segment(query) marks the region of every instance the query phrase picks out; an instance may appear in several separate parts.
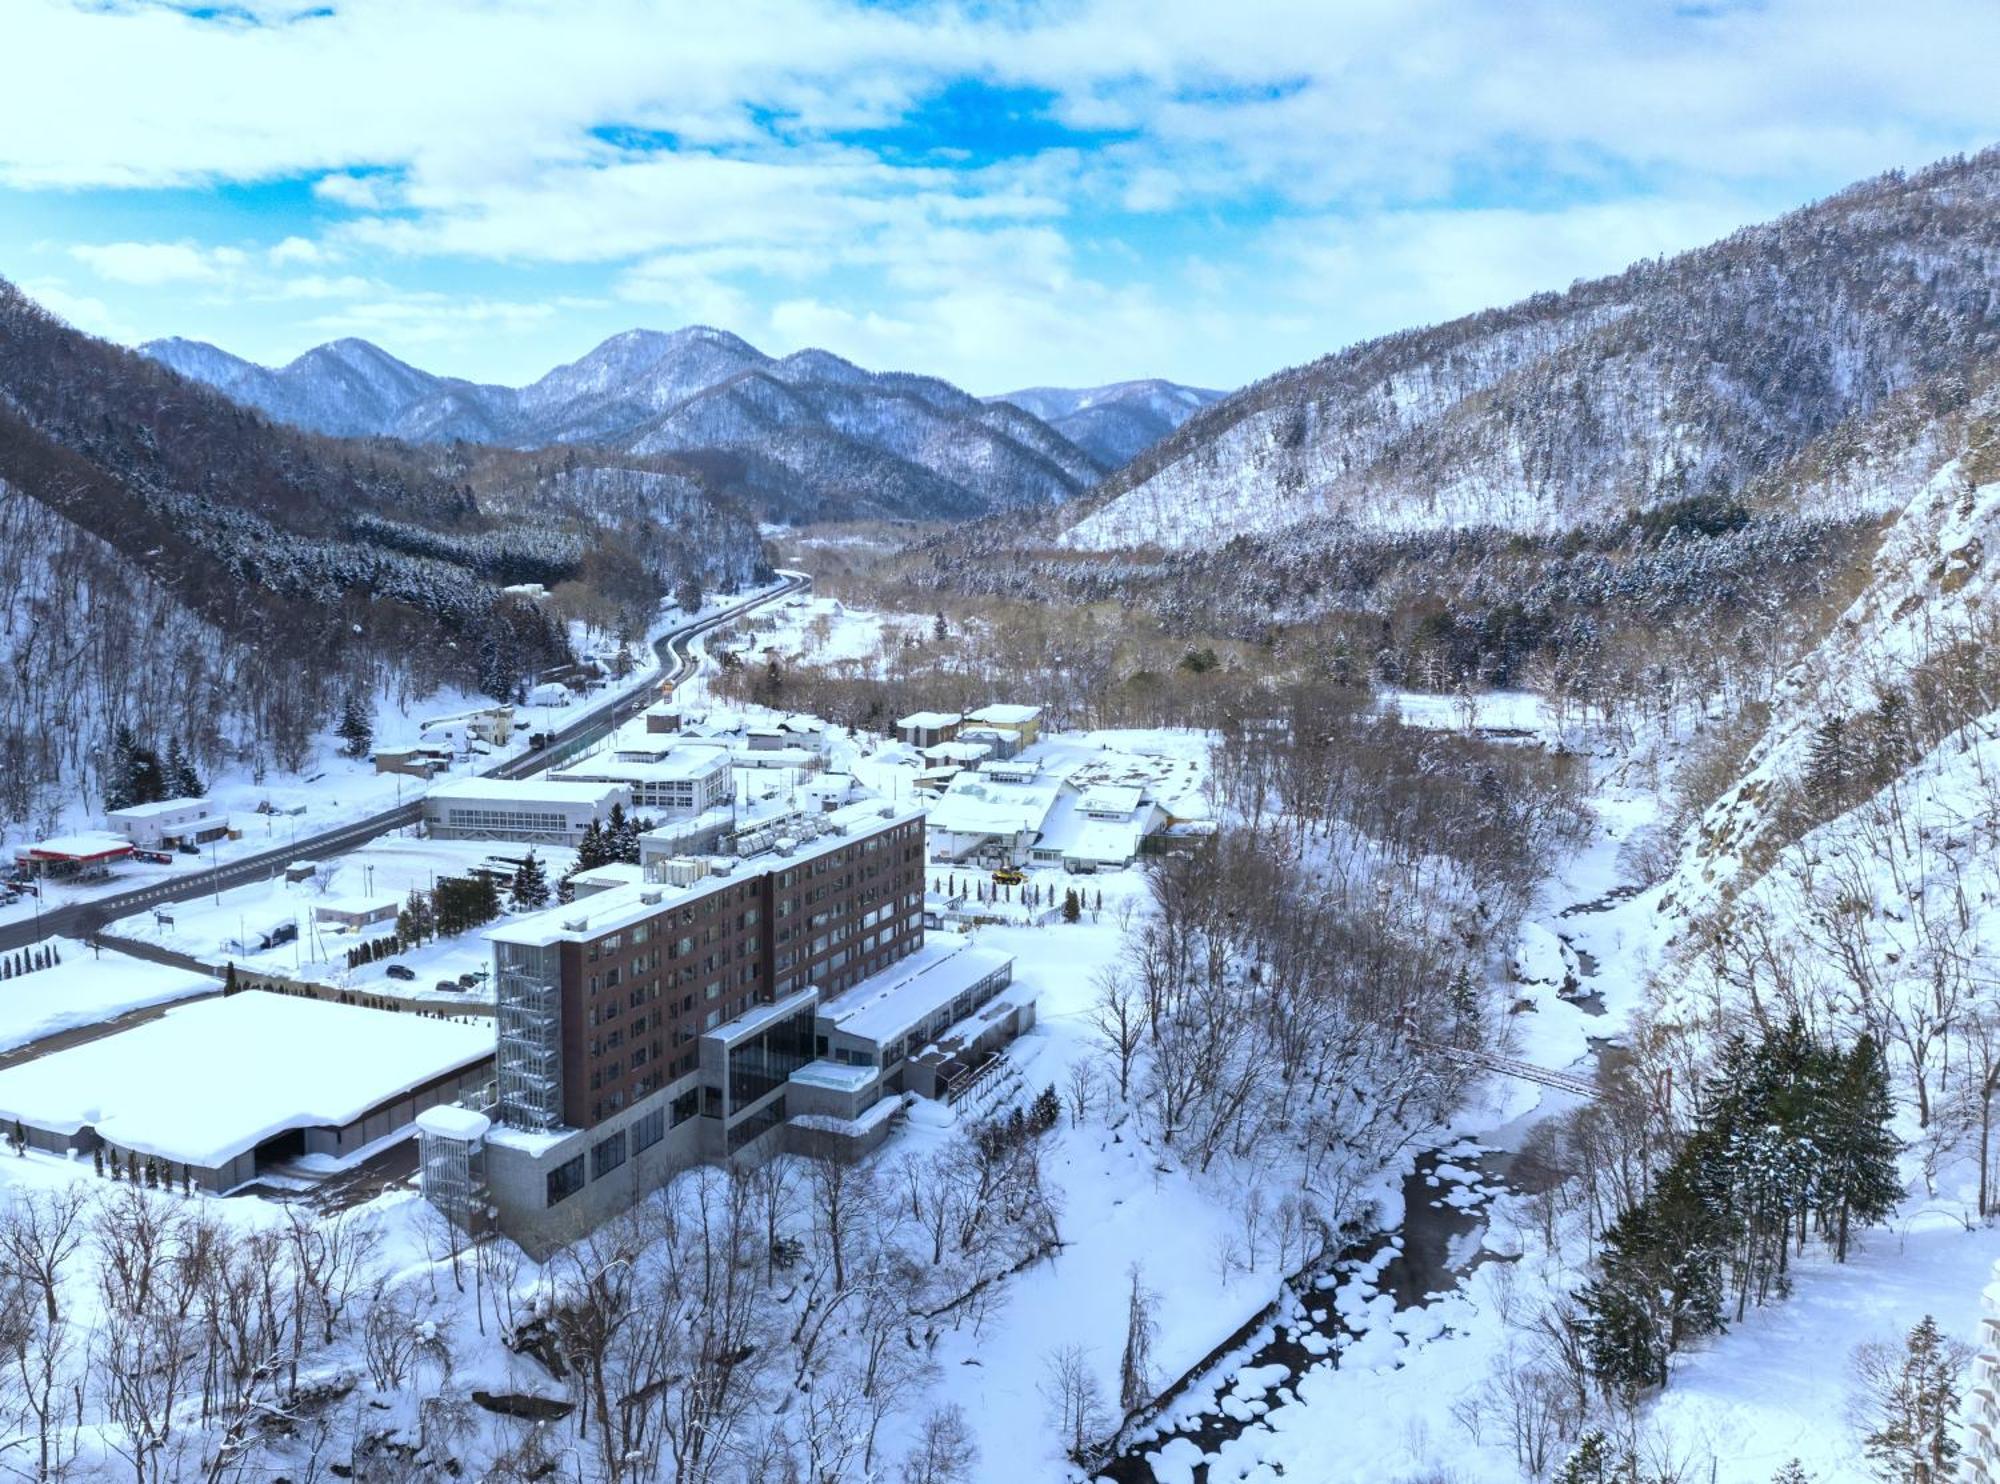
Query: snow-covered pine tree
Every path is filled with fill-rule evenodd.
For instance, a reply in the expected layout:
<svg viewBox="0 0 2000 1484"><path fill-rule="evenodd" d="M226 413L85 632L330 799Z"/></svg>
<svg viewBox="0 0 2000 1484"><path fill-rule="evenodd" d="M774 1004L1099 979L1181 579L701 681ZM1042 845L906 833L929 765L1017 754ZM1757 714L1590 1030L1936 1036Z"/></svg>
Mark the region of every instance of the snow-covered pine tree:
<svg viewBox="0 0 2000 1484"><path fill-rule="evenodd" d="M1621 1484L1621 1472L1610 1442L1601 1430L1593 1428L1583 1434L1561 1468L1553 1477L1553 1484Z"/></svg>
<svg viewBox="0 0 2000 1484"><path fill-rule="evenodd" d="M168 793L171 797L186 798L199 798L205 796L208 787L177 736L172 739L164 768Z"/></svg>
<svg viewBox="0 0 2000 1484"><path fill-rule="evenodd" d="M1886 1065L1876 1042L1865 1032L1840 1062L1825 1101L1823 1167L1817 1191L1821 1225L1834 1244L1836 1260L1845 1262L1853 1224L1869 1224L1889 1217L1903 1193L1896 1160L1901 1146L1889 1127L1893 1113Z"/></svg>
<svg viewBox="0 0 2000 1484"><path fill-rule="evenodd" d="M129 726L120 725L116 730L105 764L104 775L104 800L106 809L117 809L160 800L168 796L165 770L155 750L139 742Z"/></svg>
<svg viewBox="0 0 2000 1484"><path fill-rule="evenodd" d="M544 867L531 849L518 868L511 886L511 903L515 911L531 911L548 904L550 889Z"/></svg>
<svg viewBox="0 0 2000 1484"><path fill-rule="evenodd" d="M435 906L429 895L413 886L403 907L399 912L397 924L397 939L404 949L416 946L434 936L437 930L437 918Z"/></svg>
<svg viewBox="0 0 2000 1484"><path fill-rule="evenodd" d="M372 747L373 735L371 715L359 691L350 691L344 700L341 715L335 730L343 742L342 751L345 756L356 759L366 756Z"/></svg>
<svg viewBox="0 0 2000 1484"><path fill-rule="evenodd" d="M1822 816L1830 815L1846 803L1855 772L1855 762L1846 716L1836 713L1826 717L1814 730L1803 781L1807 798Z"/></svg>
<svg viewBox="0 0 2000 1484"><path fill-rule="evenodd" d="M615 859L615 844L608 831L594 818L586 827L579 842L576 871L592 870L610 863ZM622 810L614 804L614 818L622 820Z"/></svg>
<svg viewBox="0 0 2000 1484"><path fill-rule="evenodd" d="M1961 1450L1954 1425L1959 1406L1958 1374L1969 1355L1967 1347L1944 1338L1932 1317L1926 1314L1908 1334L1900 1363L1873 1378L1879 1425L1864 1438L1863 1451L1884 1477L1919 1484L1939 1484L1953 1477Z"/></svg>

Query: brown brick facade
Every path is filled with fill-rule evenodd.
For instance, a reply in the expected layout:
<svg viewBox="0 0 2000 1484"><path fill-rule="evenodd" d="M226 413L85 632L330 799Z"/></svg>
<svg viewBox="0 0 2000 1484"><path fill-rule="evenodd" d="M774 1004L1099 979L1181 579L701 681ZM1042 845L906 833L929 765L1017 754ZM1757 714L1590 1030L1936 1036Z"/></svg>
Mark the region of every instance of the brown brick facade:
<svg viewBox="0 0 2000 1484"><path fill-rule="evenodd" d="M560 943L561 1000L562 1122L587 1129L695 1069L699 1036L750 1009L813 983L832 996L921 946L925 824L919 816L797 857L766 857L739 864L736 876L714 878L696 895L666 902L651 917L579 942Z"/></svg>

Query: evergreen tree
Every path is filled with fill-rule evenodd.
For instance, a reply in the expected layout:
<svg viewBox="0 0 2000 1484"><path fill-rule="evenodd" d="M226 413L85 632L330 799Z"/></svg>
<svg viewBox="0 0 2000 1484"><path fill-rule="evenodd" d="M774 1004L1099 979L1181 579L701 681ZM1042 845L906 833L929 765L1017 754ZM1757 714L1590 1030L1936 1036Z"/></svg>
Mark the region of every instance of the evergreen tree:
<svg viewBox="0 0 2000 1484"><path fill-rule="evenodd" d="M1794 1458L1781 1468L1773 1477L1771 1484L1813 1484L1812 1478L1807 1473L1798 1459Z"/></svg>
<svg viewBox="0 0 2000 1484"><path fill-rule="evenodd" d="M222 992L225 997L236 994L240 989L240 985L236 966L232 960L226 966Z"/></svg>
<svg viewBox="0 0 2000 1484"><path fill-rule="evenodd" d="M104 771L104 799L106 809L124 808L167 798L167 780L165 770L156 752L138 741L130 727L121 725L116 730Z"/></svg>
<svg viewBox="0 0 2000 1484"><path fill-rule="evenodd" d="M431 896L413 886L403 907L399 912L397 924L397 940L404 949L418 945L435 935L438 927L436 909Z"/></svg>
<svg viewBox="0 0 2000 1484"><path fill-rule="evenodd" d="M1877 693L1875 710L1867 715L1865 770L1868 783L1876 789L1885 786L1901 774L1910 763L1913 746L1908 702L1901 690L1886 686Z"/></svg>
<svg viewBox="0 0 2000 1484"><path fill-rule="evenodd" d="M1961 1450L1953 1428L1959 1405L1958 1376L1964 1357L1962 1348L1945 1340L1932 1317L1926 1314L1908 1335L1902 1360L1885 1393L1877 1398L1881 1405L1880 1425L1864 1438L1863 1451L1883 1477L1912 1484L1937 1484L1952 1477Z"/></svg>
<svg viewBox="0 0 2000 1484"><path fill-rule="evenodd" d="M944 642L948 636L948 626L944 615L940 609L935 615L932 636L935 642Z"/></svg>
<svg viewBox="0 0 2000 1484"><path fill-rule="evenodd" d="M1062 918L1067 923L1077 923L1082 915L1082 905L1077 891L1072 888L1066 890L1062 908Z"/></svg>
<svg viewBox="0 0 2000 1484"><path fill-rule="evenodd" d="M550 889L544 867L531 849L518 868L511 886L511 903L515 911L530 911L547 905L550 897Z"/></svg>
<svg viewBox="0 0 2000 1484"><path fill-rule="evenodd" d="M576 870L571 873L592 870L612 862L615 858L615 843L597 820L593 819L587 826L579 842ZM614 806L615 818L622 820L622 812Z"/></svg>
<svg viewBox="0 0 2000 1484"><path fill-rule="evenodd" d="M1553 1478L1553 1484L1619 1484L1620 1470L1609 1441L1601 1430L1593 1428L1583 1434L1562 1467Z"/></svg>
<svg viewBox="0 0 2000 1484"><path fill-rule="evenodd" d="M604 847L607 853L606 863L638 864L640 860L639 836L646 825L635 817L628 815L621 804L615 802L608 813L603 832Z"/></svg>
<svg viewBox="0 0 2000 1484"><path fill-rule="evenodd" d="M371 715L359 691L350 691L344 701L341 716L335 730L343 742L342 751L346 757L357 759L367 756L371 749L373 737Z"/></svg>
<svg viewBox="0 0 2000 1484"><path fill-rule="evenodd" d="M1855 775L1855 762L1846 716L1836 713L1825 718L1814 731L1803 782L1807 796L1821 815L1830 815L1845 804Z"/></svg>
<svg viewBox="0 0 2000 1484"><path fill-rule="evenodd" d="M1029 1111L1029 1121L1036 1131L1045 1132L1055 1127L1060 1120L1062 1107L1060 1098L1052 1083L1037 1094Z"/></svg>
<svg viewBox="0 0 2000 1484"><path fill-rule="evenodd" d="M165 768L167 790L172 797L198 798L206 796L207 786L178 737L171 742Z"/></svg>
<svg viewBox="0 0 2000 1484"><path fill-rule="evenodd" d="M1824 1171L1818 1194L1822 1226L1832 1237L1837 1261L1845 1262L1853 1223L1870 1224L1888 1218L1903 1194L1896 1163L1900 1145L1889 1128L1892 1112L1886 1064L1873 1037L1863 1033L1839 1065L1829 1098L1829 1115L1826 1119Z"/></svg>

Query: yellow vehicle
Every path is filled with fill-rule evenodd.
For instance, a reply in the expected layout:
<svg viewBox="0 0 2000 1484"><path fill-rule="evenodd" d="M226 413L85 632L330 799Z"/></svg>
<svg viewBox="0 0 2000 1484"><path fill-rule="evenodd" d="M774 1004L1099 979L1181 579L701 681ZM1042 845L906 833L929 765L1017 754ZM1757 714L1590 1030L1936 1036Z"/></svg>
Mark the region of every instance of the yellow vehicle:
<svg viewBox="0 0 2000 1484"><path fill-rule="evenodd" d="M992 872L992 880L996 885L1015 886L1024 884L1026 880L1025 874L1021 870L1010 867L1003 867Z"/></svg>

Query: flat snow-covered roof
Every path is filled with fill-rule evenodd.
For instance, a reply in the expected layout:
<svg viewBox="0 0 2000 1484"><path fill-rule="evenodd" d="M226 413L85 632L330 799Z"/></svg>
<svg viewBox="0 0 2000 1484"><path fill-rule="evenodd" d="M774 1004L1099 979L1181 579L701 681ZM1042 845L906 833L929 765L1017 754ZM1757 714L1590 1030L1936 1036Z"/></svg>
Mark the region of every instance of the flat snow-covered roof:
<svg viewBox="0 0 2000 1484"><path fill-rule="evenodd" d="M959 723L962 719L960 713L952 713L929 711L920 711L899 719L896 724L900 728L912 728L935 729Z"/></svg>
<svg viewBox="0 0 2000 1484"><path fill-rule="evenodd" d="M474 1142L484 1137L492 1127L491 1119L485 1115L462 1107L441 1104L420 1112L414 1121L421 1131L438 1136L468 1142Z"/></svg>
<svg viewBox="0 0 2000 1484"><path fill-rule="evenodd" d="M22 847L23 852L40 856L89 859L110 855L129 853L132 848L131 842L121 835L102 832L84 832L73 835L54 837Z"/></svg>
<svg viewBox="0 0 2000 1484"><path fill-rule="evenodd" d="M136 821L179 813L189 810L205 811L210 808L210 802L204 798L183 797L136 804L121 808L107 811L106 819Z"/></svg>
<svg viewBox="0 0 2000 1484"><path fill-rule="evenodd" d="M496 927L485 934L487 940L541 948L563 941L586 942L647 920L671 906L694 900L714 891L747 882L766 872L786 870L874 833L921 818L921 808L872 800L850 805L822 817L844 827L846 833L829 833L799 843L788 855L775 851L733 860L729 874L710 874L684 886L663 882L642 882L617 886L566 905L555 906Z"/></svg>
<svg viewBox="0 0 2000 1484"><path fill-rule="evenodd" d="M482 777L462 777L434 783L427 796L435 800L468 800L525 803L551 803L571 805L595 805L616 797L622 792L621 785L598 782L554 782L534 778L517 780Z"/></svg>
<svg viewBox="0 0 2000 1484"><path fill-rule="evenodd" d="M1002 703L989 705L968 714L970 720L996 726L1015 727L1034 721L1041 715L1042 707L1031 705Z"/></svg>
<svg viewBox="0 0 2000 1484"><path fill-rule="evenodd" d="M494 1054L492 1026L468 1025L253 990L170 1009L157 1020L0 1071L0 1117L66 1135L88 1125L116 1145L190 1165L215 1168L287 1129L348 1124L382 1103Z"/></svg>
<svg viewBox="0 0 2000 1484"><path fill-rule="evenodd" d="M1013 956L998 950L975 946L965 936L945 931L928 932L924 946L915 953L821 1005L818 1016L839 1031L879 1043L896 1038L952 1002L958 994L1013 962Z"/></svg>
<svg viewBox="0 0 2000 1484"><path fill-rule="evenodd" d="M671 782L708 777L731 766L729 750L710 746L700 746L666 752L651 760L593 759L569 765L550 773L551 780L559 782Z"/></svg>

